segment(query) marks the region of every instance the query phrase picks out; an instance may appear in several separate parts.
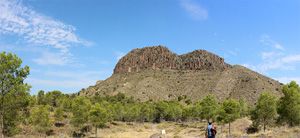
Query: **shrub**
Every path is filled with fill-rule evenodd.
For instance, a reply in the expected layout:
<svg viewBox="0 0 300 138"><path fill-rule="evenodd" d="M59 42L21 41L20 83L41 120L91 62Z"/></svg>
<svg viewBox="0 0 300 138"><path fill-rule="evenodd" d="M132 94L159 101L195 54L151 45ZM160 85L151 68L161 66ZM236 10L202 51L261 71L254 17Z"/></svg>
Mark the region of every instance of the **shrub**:
<svg viewBox="0 0 300 138"><path fill-rule="evenodd" d="M178 97L178 101L180 101L184 99L182 98L184 97L180 96Z"/></svg>

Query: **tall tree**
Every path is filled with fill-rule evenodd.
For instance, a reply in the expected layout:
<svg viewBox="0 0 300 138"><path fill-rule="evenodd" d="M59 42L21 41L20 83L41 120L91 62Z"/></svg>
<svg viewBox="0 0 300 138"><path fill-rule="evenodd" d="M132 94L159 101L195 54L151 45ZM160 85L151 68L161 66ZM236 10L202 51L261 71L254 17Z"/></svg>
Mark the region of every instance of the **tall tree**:
<svg viewBox="0 0 300 138"><path fill-rule="evenodd" d="M23 69L21 66L22 62L22 60L14 54L8 53L6 56L6 52L2 52L1 54L0 52L0 117L2 134L2 138L4 138L6 132L10 132L9 131L8 127L13 126L14 128L16 122L15 120L17 117L17 112L21 109L28 105L29 97L29 93L28 93L31 87L27 83L23 83L28 74L29 76L29 66L26 65Z"/></svg>
<svg viewBox="0 0 300 138"><path fill-rule="evenodd" d="M165 101L159 101L155 103L156 120L156 121L161 122L161 119L167 114L167 110L169 107L168 103Z"/></svg>
<svg viewBox="0 0 300 138"><path fill-rule="evenodd" d="M59 91L55 90L53 91L45 93L47 94L43 97L45 97L45 100L47 104L53 107L56 107L57 106L57 102L58 98L63 94Z"/></svg>
<svg viewBox="0 0 300 138"><path fill-rule="evenodd" d="M138 117L140 121L144 122L145 121L149 122L151 120L153 113L152 108L151 110L151 105L147 102L143 102L145 103L141 103L140 106L140 112L139 117Z"/></svg>
<svg viewBox="0 0 300 138"><path fill-rule="evenodd" d="M100 106L105 108L107 112L108 120L109 122L113 120L114 119L114 115L113 106L108 102L104 100L104 102L103 100L100 104ZM124 109L124 113L125 115L125 111Z"/></svg>
<svg viewBox="0 0 300 138"><path fill-rule="evenodd" d="M37 99L38 101L38 105L46 105L45 96L43 89L42 91L41 89L38 93Z"/></svg>
<svg viewBox="0 0 300 138"><path fill-rule="evenodd" d="M30 107L34 107L37 103L36 95L32 95L30 98L29 105Z"/></svg>
<svg viewBox="0 0 300 138"><path fill-rule="evenodd" d="M206 121L208 121L215 118L218 106L218 104L214 96L210 94L206 95L204 99L200 102L201 108L201 114L200 112L201 118L208 120Z"/></svg>
<svg viewBox="0 0 300 138"><path fill-rule="evenodd" d="M255 107L254 114L252 114L251 118L254 122L255 121L263 122L264 129L264 133L265 131L266 125L269 121L275 117L276 113L276 96L268 92L265 92L261 94Z"/></svg>
<svg viewBox="0 0 300 138"><path fill-rule="evenodd" d="M278 101L278 106L277 110L281 120L286 122L293 126L295 125L299 125L300 121L300 88L298 84L294 81L291 81L288 85L284 85L282 88L282 93L283 91L284 96L280 98L279 103Z"/></svg>
<svg viewBox="0 0 300 138"><path fill-rule="evenodd" d="M125 115L125 120L131 122L132 121L136 121L138 119L139 111L140 111L137 106L131 106L133 107L129 107L126 114Z"/></svg>
<svg viewBox="0 0 300 138"><path fill-rule="evenodd" d="M201 101L197 100L199 101L196 101L192 107L192 116L197 119L200 120L201 118L201 107L202 109L201 105Z"/></svg>
<svg viewBox="0 0 300 138"><path fill-rule="evenodd" d="M182 116L183 120L186 120L188 122L193 116L193 107L184 107L182 110Z"/></svg>
<svg viewBox="0 0 300 138"><path fill-rule="evenodd" d="M71 122L76 129L76 130L80 130L82 127L82 125L88 122L88 119L89 111L91 107L90 101L83 96L79 96L75 98L72 105L72 111L73 115L71 121Z"/></svg>
<svg viewBox="0 0 300 138"><path fill-rule="evenodd" d="M40 134L40 138L42 133L46 133L47 129L48 131L53 122L54 121L50 120L50 114L45 105L40 105L34 108L33 109L31 115L32 122L35 127L35 128Z"/></svg>
<svg viewBox="0 0 300 138"><path fill-rule="evenodd" d="M72 108L72 103L73 103L71 99L69 98L64 98L62 103L62 107L63 111L67 112L71 112Z"/></svg>
<svg viewBox="0 0 300 138"><path fill-rule="evenodd" d="M182 117L182 107L177 105L178 106L173 106L171 109L173 114L172 116L172 120L173 119L176 121L180 118Z"/></svg>
<svg viewBox="0 0 300 138"><path fill-rule="evenodd" d="M117 102L117 103L113 105L114 113L113 112L114 116L113 118L116 120L122 121L125 113L124 110L123 105L119 102Z"/></svg>
<svg viewBox="0 0 300 138"><path fill-rule="evenodd" d="M230 123L234 121L238 118L240 117L241 108L239 103L235 100L234 99L231 99L223 101L223 103L222 103L219 111L219 115L217 119L220 122L229 123L229 134L231 133L230 124Z"/></svg>
<svg viewBox="0 0 300 138"><path fill-rule="evenodd" d="M240 116L243 117L245 117L247 114L247 106L246 102L244 98L240 98L239 101L239 103L241 107L241 112Z"/></svg>
<svg viewBox="0 0 300 138"><path fill-rule="evenodd" d="M55 122L56 121L58 121L60 123L61 120L63 120L63 112L61 108L59 107L57 108L56 109L54 113Z"/></svg>
<svg viewBox="0 0 300 138"><path fill-rule="evenodd" d="M100 127L101 127L101 128L105 126L105 124L108 120L108 116L106 110L100 106L101 105L97 103L93 106L92 106L91 110L89 112L89 119L92 123L92 124L95 128L95 135L96 135L95 137L97 138L97 128Z"/></svg>

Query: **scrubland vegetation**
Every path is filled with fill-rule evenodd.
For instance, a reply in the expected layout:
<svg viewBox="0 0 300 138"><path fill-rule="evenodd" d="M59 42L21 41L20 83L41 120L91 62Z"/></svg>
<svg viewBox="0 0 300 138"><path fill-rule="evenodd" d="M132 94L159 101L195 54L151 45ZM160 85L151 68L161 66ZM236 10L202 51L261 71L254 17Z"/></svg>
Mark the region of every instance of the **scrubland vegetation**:
<svg viewBox="0 0 300 138"><path fill-rule="evenodd" d="M86 136L95 137L99 136L104 137L133 137L138 136L142 137L159 136L159 131L165 128L167 136L176 137L203 137L207 121L213 121L218 128L219 133L219 137L234 136L254 136L265 135L279 137L283 134L287 133L296 137L300 131L299 127L300 119L300 88L298 84L293 81L282 87L283 97L277 97L268 92L262 93L255 105L251 106L242 98L238 99L227 99L220 103L216 100L215 96L210 94L206 95L204 99L192 102L187 95L182 95L176 100L169 100L151 101L141 102L133 97L127 97L122 92L114 96L102 96L96 95L91 97L79 96L76 94L64 94L59 91L51 91L46 93L42 90L38 92L38 95L29 95L30 85L23 83L29 73L29 66L21 67L22 60L15 55L3 53L0 53L0 110L2 137L8 136L25 137L79 137ZM126 135L128 131L133 135ZM244 121L245 123L239 124Z"/></svg>

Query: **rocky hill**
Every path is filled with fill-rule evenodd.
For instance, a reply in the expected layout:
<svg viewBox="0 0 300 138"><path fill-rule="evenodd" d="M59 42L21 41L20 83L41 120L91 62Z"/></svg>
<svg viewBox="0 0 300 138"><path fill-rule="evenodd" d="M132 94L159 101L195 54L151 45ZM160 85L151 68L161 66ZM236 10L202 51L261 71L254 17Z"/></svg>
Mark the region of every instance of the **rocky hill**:
<svg viewBox="0 0 300 138"><path fill-rule="evenodd" d="M171 100L176 99L180 96L187 95L187 98L193 101L202 99L205 95L210 94L215 95L219 102L229 98L239 99L240 98L244 98L250 104L254 104L261 93L267 91L277 95L278 97L282 96L281 89L281 85L279 82L239 65L232 66L224 62L224 59L212 53L202 50L196 50L187 54L179 55L171 52L168 48L160 46L156 46L139 49L135 49L119 60L114 70L114 74L109 78L103 81L98 81L96 85L80 91L80 95L92 95L96 94L103 95L114 95L120 92L125 94L127 96L133 96L142 101L146 101L150 99L155 100Z"/></svg>

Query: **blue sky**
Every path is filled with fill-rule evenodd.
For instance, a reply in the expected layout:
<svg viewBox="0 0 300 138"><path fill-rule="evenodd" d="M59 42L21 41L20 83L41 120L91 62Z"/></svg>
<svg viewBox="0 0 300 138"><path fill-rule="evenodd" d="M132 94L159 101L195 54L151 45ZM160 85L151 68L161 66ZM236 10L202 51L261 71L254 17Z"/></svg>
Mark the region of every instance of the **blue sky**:
<svg viewBox="0 0 300 138"><path fill-rule="evenodd" d="M239 64L284 83L294 80L300 83L300 0L245 0L241 1L235 0L122 0L78 0L74 1L68 0L0 0L0 52L4 51L16 54L23 60L23 66L29 65L31 70L26 82L33 86L30 94L36 94L40 90L50 91L59 90L65 93L73 93L94 84L98 80L104 80L112 75L114 67L120 58L133 49L160 45L167 46L171 51L180 55L199 49L203 49L223 57L227 63L234 65Z"/></svg>

